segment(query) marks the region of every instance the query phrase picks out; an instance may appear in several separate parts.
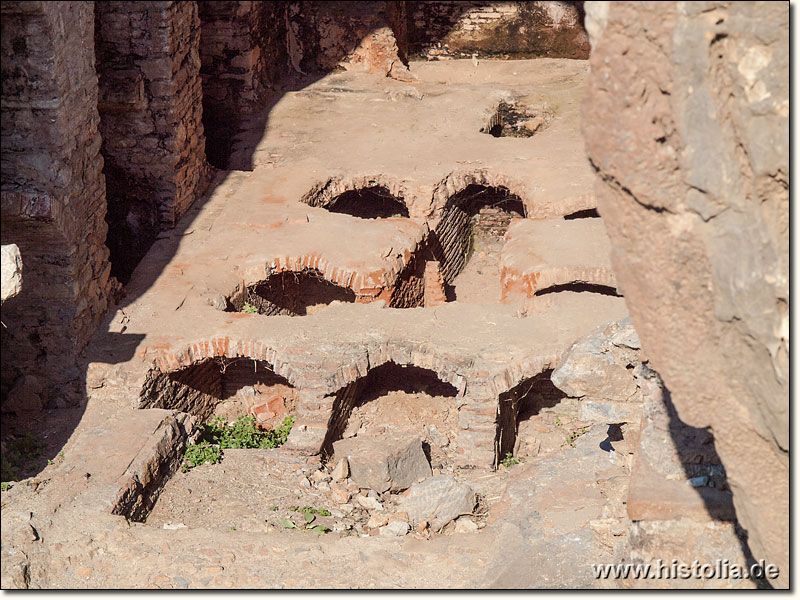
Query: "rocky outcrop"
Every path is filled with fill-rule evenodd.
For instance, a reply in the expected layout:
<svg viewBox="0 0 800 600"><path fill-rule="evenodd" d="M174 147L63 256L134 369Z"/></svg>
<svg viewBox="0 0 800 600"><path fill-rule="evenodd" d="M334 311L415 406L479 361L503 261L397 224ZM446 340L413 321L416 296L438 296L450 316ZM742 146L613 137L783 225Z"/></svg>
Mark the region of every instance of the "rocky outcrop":
<svg viewBox="0 0 800 600"><path fill-rule="evenodd" d="M622 3L586 2L587 27L592 39L591 76L584 106L584 132L589 156L598 173L597 202L613 246L612 263L646 356L662 376L682 420L695 427L710 427L731 484L738 519L748 531L752 555L780 565L779 585L788 585L789 494L788 229L789 222L788 161L789 129L788 64L789 6L784 3Z"/></svg>

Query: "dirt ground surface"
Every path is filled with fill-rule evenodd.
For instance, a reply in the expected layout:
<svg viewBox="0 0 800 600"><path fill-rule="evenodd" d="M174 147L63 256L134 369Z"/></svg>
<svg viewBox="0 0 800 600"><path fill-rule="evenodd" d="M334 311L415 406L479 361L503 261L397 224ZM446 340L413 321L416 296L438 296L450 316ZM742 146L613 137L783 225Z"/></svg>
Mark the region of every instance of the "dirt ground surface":
<svg viewBox="0 0 800 600"><path fill-rule="evenodd" d="M403 269L429 228L435 227L447 197L471 183L506 187L525 201L526 217L553 219L594 206L591 169L585 159L579 127L579 108L588 67L583 61L544 60L413 63L419 81L412 85L356 73L334 73L299 91L285 92L278 103L239 133L230 171L220 172L208 195L194 206L175 230L163 233L133 275L118 310L110 315L85 352L87 403L78 410L60 413L47 423L64 422L46 453L54 462L2 493L2 587L57 588L214 588L218 587L411 588L615 587L615 581L596 581L589 564L622 559L627 541L624 502L630 459L627 441L609 452L607 426L579 422L568 400L520 418L518 465L466 468L463 459L473 451L485 462L491 451L477 447L472 436L494 437L493 427L464 421L483 384L488 403L523 379L549 369L579 336L626 314L624 299L589 293L550 294L545 308L520 319L518 305L501 303L497 259L502 242L479 248L455 283L457 301L429 308L389 309L382 303L333 303L298 317L225 312L224 300L237 289L263 281L274 265L315 264L330 279L347 280L358 292ZM251 340L258 340L264 359L299 392L298 421L286 446L276 450L227 450L221 464L200 466L170 478L144 523L110 513L123 488L148 472L137 469L151 452L168 452L161 441L179 417L170 409L139 410L139 395L152 368L175 371L193 361L190 349L207 340L225 340L225 351L251 357ZM387 538L374 533L384 516L394 514L395 494L384 494L385 511L366 510L357 502L334 502L330 466L306 454L321 443L330 410L313 406L366 373L389 348L393 360L428 368L459 390L455 398L390 390L352 411L348 433L408 430L428 440L433 468L470 484L480 499L472 526L456 523L438 534L413 531L403 537ZM307 205L300 199L329 180L350 182L377 178L403 196L410 218L364 219ZM495 137L481 132L503 97L546 107L553 119L531 138ZM332 529L327 533L288 529L282 521L303 525L302 512L291 507L326 509L312 521ZM336 483L354 498L365 495L346 481Z"/></svg>

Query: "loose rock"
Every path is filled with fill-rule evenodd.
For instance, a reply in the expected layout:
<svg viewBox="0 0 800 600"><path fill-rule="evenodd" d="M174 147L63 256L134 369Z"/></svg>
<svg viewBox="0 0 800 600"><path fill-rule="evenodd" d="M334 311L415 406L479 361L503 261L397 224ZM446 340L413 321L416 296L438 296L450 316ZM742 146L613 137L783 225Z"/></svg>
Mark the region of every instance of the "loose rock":
<svg viewBox="0 0 800 600"><path fill-rule="evenodd" d="M385 537L400 537L406 535L409 530L409 524L402 521L395 521L379 529L379 535Z"/></svg>
<svg viewBox="0 0 800 600"><path fill-rule="evenodd" d="M345 458L339 460L331 474L333 481L339 482L345 480L349 475L349 467L347 459Z"/></svg>
<svg viewBox="0 0 800 600"><path fill-rule="evenodd" d="M475 507L476 499L475 493L469 485L457 482L451 475L439 475L426 480L411 487L407 496L401 499L398 505L400 509L408 514L412 522L416 524L424 520L429 521L432 531L439 531L449 522L462 515L468 515L472 513Z"/></svg>
<svg viewBox="0 0 800 600"><path fill-rule="evenodd" d="M421 480L431 476L431 468L423 449L421 440L417 437L410 438L401 434L391 433L379 436L366 436L340 440L334 443L334 451L337 459L348 458L351 479L359 486L369 488L378 492L401 491Z"/></svg>
<svg viewBox="0 0 800 600"><path fill-rule="evenodd" d="M371 510L381 511L384 510L382 505L378 500L360 495L359 494L356 498L357 503L364 508Z"/></svg>

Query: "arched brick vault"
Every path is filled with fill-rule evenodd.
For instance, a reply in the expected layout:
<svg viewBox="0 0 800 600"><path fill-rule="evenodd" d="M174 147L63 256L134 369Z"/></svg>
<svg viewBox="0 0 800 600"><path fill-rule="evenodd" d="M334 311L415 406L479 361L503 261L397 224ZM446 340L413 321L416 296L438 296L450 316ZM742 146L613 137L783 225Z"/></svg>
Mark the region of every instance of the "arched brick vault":
<svg viewBox="0 0 800 600"><path fill-rule="evenodd" d="M264 266L251 268L241 272L242 283L224 295L231 300L244 293L249 287L257 285L274 275L286 272L301 272L311 270L318 271L321 277L333 284L352 290L356 297L356 302L368 303L380 298L389 301L393 287L398 277L413 258L413 251L407 248L396 256L396 260L386 268L365 272L353 267L349 268L335 265L319 254L312 252L302 255L279 256L274 258Z"/></svg>
<svg viewBox="0 0 800 600"><path fill-rule="evenodd" d="M529 273L520 273L501 264L502 301L505 301L517 292L531 299L536 293L555 287L578 283L615 289L617 285L616 277L610 269L587 267L560 267Z"/></svg>
<svg viewBox="0 0 800 600"><path fill-rule="evenodd" d="M214 358L247 358L266 362L276 374L286 379L298 392L297 422L287 445L288 450L305 454L316 454L322 451L337 392L367 375L374 368L389 362L402 366L413 366L433 371L438 378L454 387L459 398L459 432L456 450L460 463L491 467L496 461L495 450L499 396L522 382L556 365L563 351L533 357L490 370L476 367L474 359L445 357L427 348L401 342L376 342L362 347L354 352L346 350L340 354L350 354L342 362L332 359L335 353L321 351L318 357L303 354L302 360L290 350L279 350L256 340L238 340L225 337L199 341L179 346L175 350L165 347L157 348L143 386L157 375L173 373ZM145 398L139 398L139 406L143 407Z"/></svg>
<svg viewBox="0 0 800 600"><path fill-rule="evenodd" d="M338 197L347 192L356 191L379 187L384 188L400 203L408 207L404 199L407 197L408 193L404 184L397 179L383 175L370 175L368 176L340 177L331 177L318 183L301 198L302 202L314 207L328 208Z"/></svg>
<svg viewBox="0 0 800 600"><path fill-rule="evenodd" d="M436 225L449 198L463 191L470 185L477 185L506 188L510 194L520 197L525 207L525 217L535 219L560 218L581 211L597 208L597 201L594 193L590 192L559 199L555 203L546 197L538 196L537 189L514 177L485 168L473 170L453 171L433 187L431 205L435 213L431 225Z"/></svg>
<svg viewBox="0 0 800 600"><path fill-rule="evenodd" d="M519 197L525 206L526 215L530 214L532 209L530 195L525 183L501 173L496 173L486 169L478 169L469 171L455 171L450 173L441 181L434 186L431 200L434 217L432 225L437 224L445 208L449 203L451 198L458 195L471 185L479 185L489 187L504 188L508 190L509 194Z"/></svg>

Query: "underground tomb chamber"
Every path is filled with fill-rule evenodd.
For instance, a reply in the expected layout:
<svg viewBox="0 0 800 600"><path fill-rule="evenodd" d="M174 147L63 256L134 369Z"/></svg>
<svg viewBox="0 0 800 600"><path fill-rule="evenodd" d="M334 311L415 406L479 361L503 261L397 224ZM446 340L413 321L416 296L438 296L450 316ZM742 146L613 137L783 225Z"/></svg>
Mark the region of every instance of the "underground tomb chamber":
<svg viewBox="0 0 800 600"><path fill-rule="evenodd" d="M403 198L394 194L386 187L382 185L376 185L347 190L336 195L331 195L329 188L323 188L317 192L311 192L302 200L307 204L324 208L333 213L345 214L364 219L390 218L397 217L409 218L409 212Z"/></svg>
<svg viewBox="0 0 800 600"><path fill-rule="evenodd" d="M256 313L268 316L286 315L291 316L302 316L313 313L317 310L335 301L344 302L356 302L356 296L353 290L333 283L324 278L321 272L315 269L307 269L300 271L285 271L271 275L267 279L246 288L243 294L239 294L229 299L227 312L235 312Z"/></svg>
<svg viewBox="0 0 800 600"><path fill-rule="evenodd" d="M448 299L470 300L463 294L459 295L457 278L477 256L481 264L475 265L466 285L461 286L462 291L468 287L476 290L478 300L487 288L499 288L499 276L497 272L497 259L504 242L504 237L512 219L526 217L526 209L521 199L503 187L490 187L471 183L463 190L450 197L446 204L440 221L433 233L431 240L432 254L439 262L443 280L448 289Z"/></svg>
<svg viewBox="0 0 800 600"><path fill-rule="evenodd" d="M544 128L552 116L547 112L529 107L515 101L501 101L479 132L496 137L508 137L525 138L533 136Z"/></svg>
<svg viewBox="0 0 800 600"><path fill-rule="evenodd" d="M155 408L172 409L191 414L201 421L205 421L214 416L224 417L229 423L242 416L254 417L259 429L273 429L281 424L284 418L295 413L297 405L297 393L293 386L283 377L275 373L267 362L248 358L222 358L207 359L175 372L165 373L155 369L149 373L139 398L139 409Z"/></svg>
<svg viewBox="0 0 800 600"><path fill-rule="evenodd" d="M501 394L498 399L497 428L495 443L495 467L510 456L517 457L523 455L536 455L539 450L538 444L535 448L525 447L532 445L526 434L535 417L544 411L558 407L563 409L568 402L566 394L555 386L551 380L552 370L546 370L533 377L527 378L512 388Z"/></svg>
<svg viewBox="0 0 800 600"><path fill-rule="evenodd" d="M322 456L327 459L333 454L333 443L341 439L361 435L378 435L391 431L402 431L411 436L418 435L424 439L431 436L430 426L437 422L439 435L447 437L449 428L454 431L457 425L457 409L456 398L458 391L453 385L442 380L434 371L412 365L403 366L393 362L388 362L372 369L369 373L335 392L332 410L322 448ZM439 438L444 446L453 440Z"/></svg>

